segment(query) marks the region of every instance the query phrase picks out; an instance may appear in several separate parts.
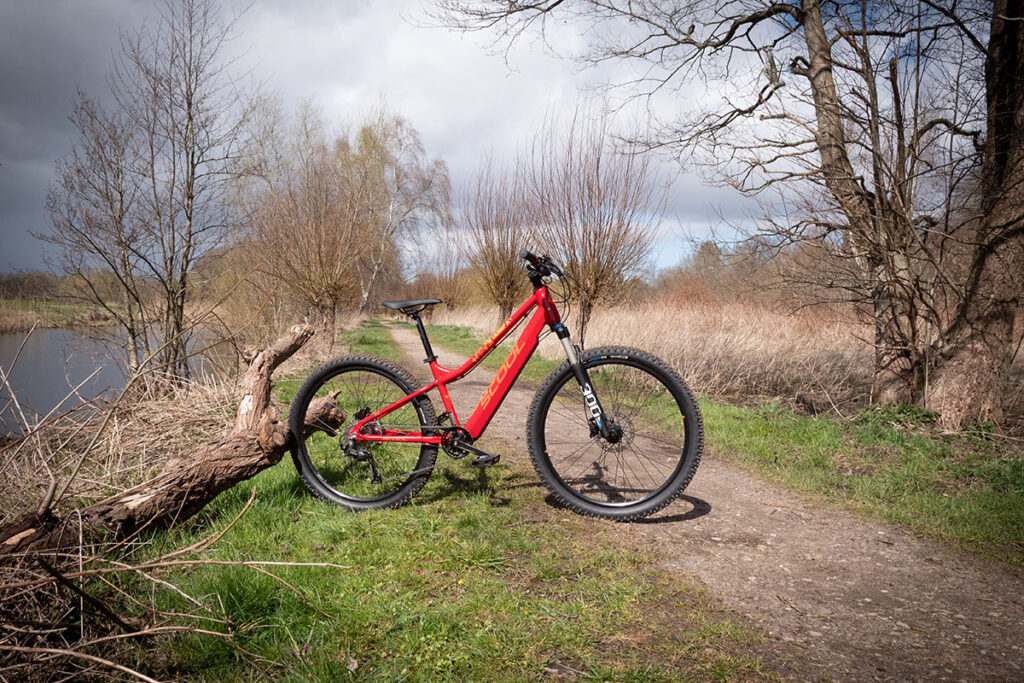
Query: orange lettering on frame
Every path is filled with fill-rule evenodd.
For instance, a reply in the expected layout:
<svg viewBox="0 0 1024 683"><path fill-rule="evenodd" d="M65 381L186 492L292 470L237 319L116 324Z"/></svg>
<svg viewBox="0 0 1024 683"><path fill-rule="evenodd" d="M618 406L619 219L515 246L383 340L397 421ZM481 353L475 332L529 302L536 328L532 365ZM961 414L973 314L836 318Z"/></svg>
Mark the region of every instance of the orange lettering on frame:
<svg viewBox="0 0 1024 683"><path fill-rule="evenodd" d="M478 409L485 409L489 404L492 399L498 392L505 378L518 357L522 352L526 345L525 340L520 340L513 348L508 357L496 374L494 378L486 391Z"/></svg>

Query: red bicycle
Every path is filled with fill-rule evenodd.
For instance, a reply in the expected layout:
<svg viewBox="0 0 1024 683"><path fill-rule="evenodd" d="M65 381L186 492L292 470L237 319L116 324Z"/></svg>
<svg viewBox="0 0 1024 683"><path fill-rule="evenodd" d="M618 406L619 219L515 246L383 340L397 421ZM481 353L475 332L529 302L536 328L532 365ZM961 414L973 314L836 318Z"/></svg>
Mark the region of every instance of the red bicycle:
<svg viewBox="0 0 1024 683"><path fill-rule="evenodd" d="M381 305L403 313L415 321L434 380L420 388L408 372L388 360L368 355L349 356L329 362L313 372L296 394L290 412L290 426L294 437L293 460L305 484L317 497L353 510L398 507L421 490L435 467L439 448L454 460L473 455L472 465L485 468L500 458L475 446L548 328L560 341L568 358L545 379L532 402L527 422L528 451L538 475L557 500L578 513L622 521L641 519L671 503L689 484L701 459L703 433L701 413L685 383L663 361L645 352L625 347L603 347L582 352L573 344L546 283L566 277L552 260L523 251L534 292L464 365L452 370L438 363L419 314L440 299L385 301ZM461 422L451 401L447 386L466 376L524 319L527 324L468 420ZM325 424L319 429L304 429L312 400L330 394L351 420L339 430ZM436 390L446 411L438 417L427 394Z"/></svg>

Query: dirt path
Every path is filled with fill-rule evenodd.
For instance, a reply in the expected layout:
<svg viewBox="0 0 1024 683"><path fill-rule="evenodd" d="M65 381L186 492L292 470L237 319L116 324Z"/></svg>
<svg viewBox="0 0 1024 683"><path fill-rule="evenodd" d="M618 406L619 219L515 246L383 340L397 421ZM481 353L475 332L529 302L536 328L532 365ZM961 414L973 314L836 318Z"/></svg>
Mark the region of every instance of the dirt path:
<svg viewBox="0 0 1024 683"><path fill-rule="evenodd" d="M660 547L668 570L699 582L732 609L755 622L770 637L782 642L783 663L799 678L833 678L839 680L1024 680L1024 573L1017 568L953 550L903 528L866 521L760 479L726 463L712 453L704 459L684 498L641 523L613 525L624 543ZM508 395L480 443L526 464L525 421L534 391L519 385ZM458 414L467 417L492 377L482 367L451 388ZM418 337L412 330L391 326L392 335L407 354L407 368L424 381L429 376ZM465 359L440 349L441 363L454 368Z"/></svg>

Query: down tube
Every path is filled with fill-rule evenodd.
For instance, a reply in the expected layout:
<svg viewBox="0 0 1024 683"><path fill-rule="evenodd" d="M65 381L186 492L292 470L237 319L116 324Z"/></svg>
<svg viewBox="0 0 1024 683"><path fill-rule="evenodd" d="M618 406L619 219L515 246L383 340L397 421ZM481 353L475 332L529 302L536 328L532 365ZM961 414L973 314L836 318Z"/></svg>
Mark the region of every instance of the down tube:
<svg viewBox="0 0 1024 683"><path fill-rule="evenodd" d="M473 440L480 436L501 404L538 344L538 337L545 324L545 317L543 309L538 307L526 327L497 373L470 417L465 423L465 427Z"/></svg>

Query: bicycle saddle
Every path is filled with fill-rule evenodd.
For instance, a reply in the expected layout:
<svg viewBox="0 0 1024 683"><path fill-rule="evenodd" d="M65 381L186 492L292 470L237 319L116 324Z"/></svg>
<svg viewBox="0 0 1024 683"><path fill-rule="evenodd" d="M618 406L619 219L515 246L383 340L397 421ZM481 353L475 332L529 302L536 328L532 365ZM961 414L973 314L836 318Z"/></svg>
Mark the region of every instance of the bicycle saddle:
<svg viewBox="0 0 1024 683"><path fill-rule="evenodd" d="M381 305L387 308L401 311L407 314L421 311L427 307L435 304L444 303L439 299L420 299L416 300L392 300L382 301Z"/></svg>

